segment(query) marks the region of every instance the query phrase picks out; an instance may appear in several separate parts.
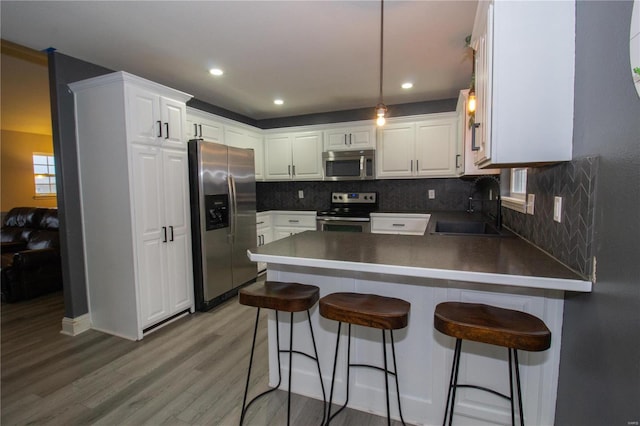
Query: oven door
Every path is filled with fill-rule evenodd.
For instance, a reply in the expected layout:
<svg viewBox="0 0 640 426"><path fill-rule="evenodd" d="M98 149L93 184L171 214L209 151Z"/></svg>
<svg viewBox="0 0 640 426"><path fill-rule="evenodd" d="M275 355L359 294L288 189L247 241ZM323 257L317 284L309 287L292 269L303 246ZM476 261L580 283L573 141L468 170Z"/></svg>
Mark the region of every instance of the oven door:
<svg viewBox="0 0 640 426"><path fill-rule="evenodd" d="M336 217L327 218L317 217L317 230L322 231L356 232L361 232L370 233L370 218L334 218Z"/></svg>

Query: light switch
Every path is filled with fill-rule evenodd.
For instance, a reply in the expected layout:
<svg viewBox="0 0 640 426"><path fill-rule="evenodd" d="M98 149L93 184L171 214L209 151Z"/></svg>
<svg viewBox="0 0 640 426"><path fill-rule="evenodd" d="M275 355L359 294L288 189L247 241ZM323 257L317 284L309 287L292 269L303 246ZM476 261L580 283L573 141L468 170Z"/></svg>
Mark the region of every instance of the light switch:
<svg viewBox="0 0 640 426"><path fill-rule="evenodd" d="M562 197L556 196L554 198L554 212L553 217L554 221L561 223L562 208Z"/></svg>
<svg viewBox="0 0 640 426"><path fill-rule="evenodd" d="M304 194L303 190L298 190L298 197L299 199L303 199L304 198Z"/></svg>

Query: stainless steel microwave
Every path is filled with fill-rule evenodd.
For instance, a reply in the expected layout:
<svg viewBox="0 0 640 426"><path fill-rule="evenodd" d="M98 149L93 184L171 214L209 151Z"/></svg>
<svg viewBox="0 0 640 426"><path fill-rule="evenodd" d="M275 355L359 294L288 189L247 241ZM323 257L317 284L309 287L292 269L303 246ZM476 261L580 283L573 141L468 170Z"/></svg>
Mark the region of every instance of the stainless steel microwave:
<svg viewBox="0 0 640 426"><path fill-rule="evenodd" d="M323 153L323 171L325 180L371 180L375 178L375 150L356 150L352 151L328 151Z"/></svg>

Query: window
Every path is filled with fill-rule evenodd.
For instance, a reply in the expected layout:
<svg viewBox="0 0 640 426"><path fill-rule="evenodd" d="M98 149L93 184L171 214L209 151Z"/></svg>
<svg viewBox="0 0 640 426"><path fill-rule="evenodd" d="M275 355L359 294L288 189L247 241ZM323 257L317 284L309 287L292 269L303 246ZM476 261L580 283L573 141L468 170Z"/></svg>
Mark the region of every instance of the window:
<svg viewBox="0 0 640 426"><path fill-rule="evenodd" d="M522 213L526 213L527 207L526 202L527 192L526 194L527 182L527 168L513 168L508 171L504 171L502 177L509 182L507 191L506 184L504 189L507 194L502 197L502 206Z"/></svg>
<svg viewBox="0 0 640 426"><path fill-rule="evenodd" d="M56 196L55 164L53 155L41 153L34 153L33 156L34 180L35 184L35 193L36 197L41 196Z"/></svg>
<svg viewBox="0 0 640 426"><path fill-rule="evenodd" d="M510 192L510 196L516 198L520 198L524 199L526 196L527 170L526 168L515 168L511 169Z"/></svg>

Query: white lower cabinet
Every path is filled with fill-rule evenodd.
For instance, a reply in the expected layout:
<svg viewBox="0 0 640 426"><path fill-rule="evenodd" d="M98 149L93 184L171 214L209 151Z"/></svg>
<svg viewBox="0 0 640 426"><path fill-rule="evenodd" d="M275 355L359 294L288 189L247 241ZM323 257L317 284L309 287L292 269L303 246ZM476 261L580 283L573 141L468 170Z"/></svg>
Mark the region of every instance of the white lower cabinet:
<svg viewBox="0 0 640 426"><path fill-rule="evenodd" d="M371 213L371 232L381 234L423 235L424 235L430 218L430 214L404 213L405 214L393 213Z"/></svg>
<svg viewBox="0 0 640 426"><path fill-rule="evenodd" d="M273 236L275 241L276 240L283 238L302 232L309 230L316 230L316 211L272 211Z"/></svg>
<svg viewBox="0 0 640 426"><path fill-rule="evenodd" d="M139 89L175 100L176 108L183 108L190 95L120 72L71 84L76 106L76 127L81 187L82 225L85 253L85 271L92 328L132 340L142 339L146 329L182 313L194 310L188 171L186 144L167 139L166 143L151 144L146 139L136 141L138 124L130 122L138 117L127 108L126 96L140 93ZM168 125L170 129L185 125L183 113L181 122Z"/></svg>
<svg viewBox="0 0 640 426"><path fill-rule="evenodd" d="M256 214L256 224L257 246L259 247L269 243L273 241L273 232L271 224L271 212L260 212ZM265 270L267 266L265 262L258 262L257 264L258 272L261 272Z"/></svg>

